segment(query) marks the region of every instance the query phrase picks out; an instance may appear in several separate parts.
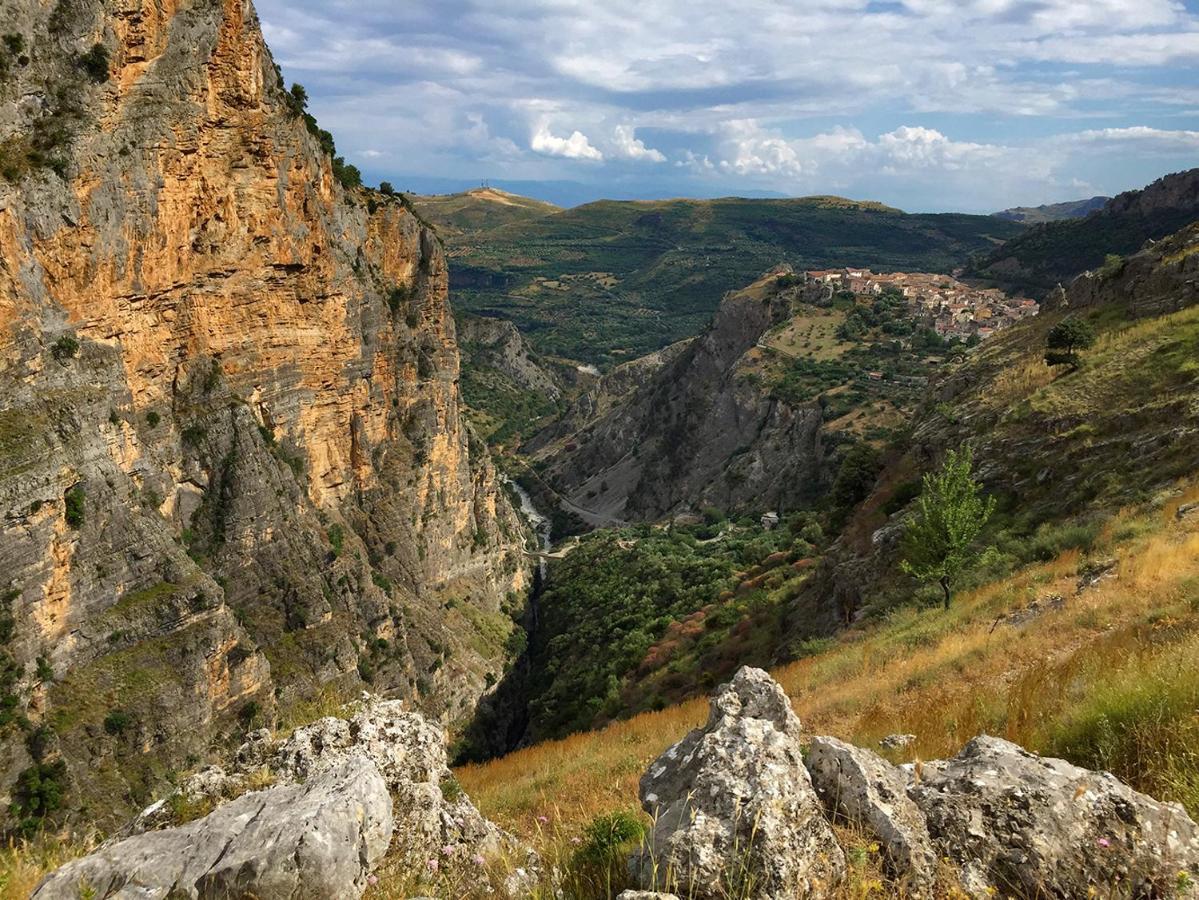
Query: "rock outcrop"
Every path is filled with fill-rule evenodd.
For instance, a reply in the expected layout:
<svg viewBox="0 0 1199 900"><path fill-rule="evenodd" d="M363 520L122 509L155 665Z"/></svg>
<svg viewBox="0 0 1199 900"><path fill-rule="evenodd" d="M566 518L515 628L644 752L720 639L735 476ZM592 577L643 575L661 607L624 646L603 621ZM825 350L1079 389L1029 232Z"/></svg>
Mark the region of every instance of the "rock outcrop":
<svg viewBox="0 0 1199 900"><path fill-rule="evenodd" d="M228 770L209 766L185 781L172 796L149 807L132 825L133 836L107 843L94 853L51 874L35 894L41 900L76 897L80 882L93 887L97 897L168 897L346 898L359 896L385 853L396 870L424 873L429 861L490 859L501 852L524 863L525 878L539 866L536 857L480 814L447 768L445 732L418 713L404 711L402 703L365 696L348 719L327 717L300 728L278 743L266 732L256 732L237 750ZM216 806L215 812L188 824L172 826L173 810ZM523 886L519 872L508 876L504 889L518 897ZM246 794L249 786L266 781L274 782L268 789ZM476 879L487 874L477 865Z"/></svg>
<svg viewBox="0 0 1199 900"><path fill-rule="evenodd" d="M555 371L533 355L523 337L512 322L505 319L470 316L461 316L458 321L458 334L464 366L468 364L477 369L493 369L507 377L516 386L554 401L561 399L563 387Z"/></svg>
<svg viewBox="0 0 1199 900"><path fill-rule="evenodd" d="M1142 897L1171 896L1180 884L1180 872L1193 887L1199 877L1199 828L1180 805L1160 802L1136 792L1110 774L1084 770L1061 760L1038 757L1005 740L984 736L973 739L954 759L923 765L909 792L924 814L936 847L959 867L963 886L977 897L991 896L993 891L1023 897L1077 898L1117 889L1121 896Z"/></svg>
<svg viewBox="0 0 1199 900"><path fill-rule="evenodd" d="M1063 307L1072 310L1083 309L1109 304L1124 307L1134 318L1166 314L1199 303L1199 222L1161 240L1149 243L1146 247L1115 265L1079 275L1064 291L1051 293L1044 308L1051 311Z"/></svg>
<svg viewBox="0 0 1199 900"><path fill-rule="evenodd" d="M869 831L879 842L890 871L909 896L930 896L934 886L937 858L923 814L907 793L907 780L901 771L871 751L859 748L830 737L816 737L810 742L805 759L814 787L832 816Z"/></svg>
<svg viewBox="0 0 1199 900"><path fill-rule="evenodd" d="M393 832L392 802L385 782L373 762L362 755L338 760L318 776L303 783L282 785L242 796L204 818L178 828L146 832L109 845L54 872L33 892L35 900L76 900L83 895L104 898L169 898L252 897L262 900L321 900L359 897L367 887L369 875L386 852Z"/></svg>
<svg viewBox="0 0 1199 900"><path fill-rule="evenodd" d="M461 415L458 355L443 248L402 199L352 188L285 91L248 0L176 3L75 1L7 4L5 32L20 35L28 59L0 78L0 473L0 606L5 702L43 729L35 760L9 731L0 772L1 795L30 764L64 762L67 806L88 804L111 824L160 785L161 773L214 754L251 726L325 691L351 697L364 684L413 698L445 720L464 718L505 669L513 603L528 578L520 553L520 527L480 442L474 440Z"/></svg>
<svg viewBox="0 0 1199 900"><path fill-rule="evenodd" d="M712 697L707 723L670 748L651 765L639 784L642 806L654 821L648 847L634 860L643 884L701 900L735 896L762 898L829 897L845 875L845 858L826 820L804 765L799 741L801 726L784 691L763 671L745 667Z"/></svg>
<svg viewBox="0 0 1199 900"><path fill-rule="evenodd" d="M823 489L822 411L816 401L792 406L765 390L744 366L767 331L790 317L792 296L777 287L782 271L772 273L745 289L725 296L710 326L698 337L663 351L649 364L629 363L629 391L602 406L586 393L566 416L529 444L548 465L543 474L568 501L571 509L596 524L659 519L672 514L696 513L707 505L725 510L791 508Z"/></svg>
<svg viewBox="0 0 1199 900"><path fill-rule="evenodd" d="M696 898L827 896L838 888L846 872L843 853L824 815L878 841L895 887L911 897L954 896L1070 899L1110 894L1141 898L1196 895L1199 882L1199 828L1179 804L1159 802L1135 791L1112 776L1032 754L1007 741L981 735L952 759L896 768L873 753L825 736L811 739L805 758L799 755L800 725L783 690L761 670L744 668L713 696L708 723L662 754L641 778L641 804L655 819L647 846L630 858L630 868L644 887Z"/></svg>

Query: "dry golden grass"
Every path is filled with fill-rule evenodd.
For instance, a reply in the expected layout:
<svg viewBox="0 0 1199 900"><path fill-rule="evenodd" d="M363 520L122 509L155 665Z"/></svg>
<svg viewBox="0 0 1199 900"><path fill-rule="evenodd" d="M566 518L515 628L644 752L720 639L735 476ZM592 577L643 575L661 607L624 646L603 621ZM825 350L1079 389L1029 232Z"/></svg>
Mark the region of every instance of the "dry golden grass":
<svg viewBox="0 0 1199 900"><path fill-rule="evenodd" d="M96 846L96 840L92 838L69 840L60 840L52 836L43 836L33 841L9 845L0 849L0 898L27 898L45 874L73 859L88 852Z"/></svg>
<svg viewBox="0 0 1199 900"><path fill-rule="evenodd" d="M997 408L1005 408L1014 402L1024 399L1051 382L1054 377L1053 371L1040 359L1027 359L1006 369L996 376L989 391L990 404Z"/></svg>

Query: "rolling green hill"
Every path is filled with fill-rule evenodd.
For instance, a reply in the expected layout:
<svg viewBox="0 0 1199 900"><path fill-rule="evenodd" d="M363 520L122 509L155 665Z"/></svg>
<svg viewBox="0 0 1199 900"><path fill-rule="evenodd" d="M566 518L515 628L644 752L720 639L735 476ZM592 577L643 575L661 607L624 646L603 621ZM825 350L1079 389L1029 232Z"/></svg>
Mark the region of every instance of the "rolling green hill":
<svg viewBox="0 0 1199 900"><path fill-rule="evenodd" d="M561 208L549 203L517 195L496 188L483 187L462 193L413 197L412 200L423 216L435 226L444 239L452 243L464 235L473 235L508 224L532 221L559 212Z"/></svg>
<svg viewBox="0 0 1199 900"><path fill-rule="evenodd" d="M640 202L604 201L493 227L463 230L463 213L455 213L456 230L443 230L450 251L453 297L457 308L471 313L506 317L515 322L538 352L608 366L642 355L700 331L725 292L743 287L771 267L784 261L798 269L864 265L878 270L949 271L1021 232L1024 227L992 217L951 214L911 215L874 203L860 203L831 196L788 200L729 199ZM417 208L436 221L440 212L418 199Z"/></svg>

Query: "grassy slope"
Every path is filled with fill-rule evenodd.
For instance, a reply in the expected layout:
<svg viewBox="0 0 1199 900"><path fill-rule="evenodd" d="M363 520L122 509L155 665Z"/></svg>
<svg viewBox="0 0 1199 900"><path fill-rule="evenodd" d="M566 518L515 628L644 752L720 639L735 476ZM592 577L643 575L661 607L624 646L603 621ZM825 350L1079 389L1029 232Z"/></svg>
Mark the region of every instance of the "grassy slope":
<svg viewBox="0 0 1199 900"><path fill-rule="evenodd" d="M947 215L909 215L875 204L857 204L830 197L793 200L744 200L632 202L605 201L451 240L456 304L471 312L503 315L514 320L541 352L607 365L638 356L699 331L726 291L738 289L781 261L801 269L859 264L881 270L949 271L973 253L986 250L1022 231L1022 226L985 216Z"/></svg>
<svg viewBox="0 0 1199 900"><path fill-rule="evenodd" d="M1178 505L1199 499L1199 488L1193 485L1141 510L1121 512L1108 523L1096 553L1117 557L1116 576L1079 590L1080 553L1072 551L961 596L952 611L903 609L882 622L845 632L829 649L775 671L809 732L831 734L869 746L888 733L909 731L919 737L910 750L889 754L894 761L944 757L980 731L1001 735L1042 752L1063 755L1085 765L1107 768L1151 794L1179 800L1199 814L1199 726L1192 715L1199 693L1199 649L1199 521L1175 522ZM457 777L486 814L535 843L552 859L600 813L636 807L636 782L654 756L705 718L706 703L699 699L590 732L532 747L491 763L460 769ZM1022 626L996 622L997 618L1055 594L1066 598L1062 609L1049 609Z"/></svg>

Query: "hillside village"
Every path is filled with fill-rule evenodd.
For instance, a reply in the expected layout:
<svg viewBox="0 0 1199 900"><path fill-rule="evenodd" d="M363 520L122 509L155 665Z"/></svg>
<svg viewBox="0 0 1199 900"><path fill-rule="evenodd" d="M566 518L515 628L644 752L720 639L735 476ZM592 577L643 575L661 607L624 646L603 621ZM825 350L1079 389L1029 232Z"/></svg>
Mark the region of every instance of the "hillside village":
<svg viewBox="0 0 1199 900"><path fill-rule="evenodd" d="M1009 295L998 289L973 287L945 274L914 272L874 273L868 269L807 270L804 275L810 297L818 302L830 302L840 291L863 297L877 296L889 290L900 292L908 301L910 314L918 325L932 329L943 338L967 340L974 336L983 339L1037 313L1040 306L1035 300Z"/></svg>

